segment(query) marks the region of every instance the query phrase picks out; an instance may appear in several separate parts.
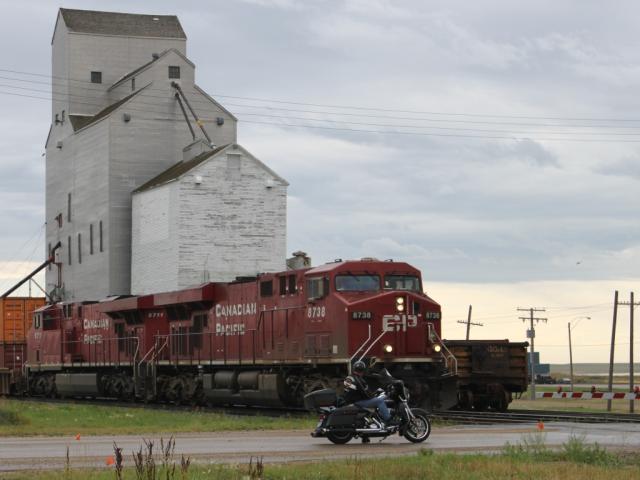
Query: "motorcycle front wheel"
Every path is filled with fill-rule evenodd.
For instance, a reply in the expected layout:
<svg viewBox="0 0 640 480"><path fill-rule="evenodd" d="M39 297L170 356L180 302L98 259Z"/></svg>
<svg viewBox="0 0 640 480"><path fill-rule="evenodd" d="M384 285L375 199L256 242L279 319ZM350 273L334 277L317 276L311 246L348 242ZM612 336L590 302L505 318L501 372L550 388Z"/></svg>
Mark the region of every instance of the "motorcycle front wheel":
<svg viewBox="0 0 640 480"><path fill-rule="evenodd" d="M349 432L327 432L327 437L332 443L337 444L345 444L349 442L353 438L353 434Z"/></svg>
<svg viewBox="0 0 640 480"><path fill-rule="evenodd" d="M426 412L420 409L411 409L414 418L409 420L404 432L404 437L409 441L413 443L419 443L425 441L429 436L431 432L431 423Z"/></svg>

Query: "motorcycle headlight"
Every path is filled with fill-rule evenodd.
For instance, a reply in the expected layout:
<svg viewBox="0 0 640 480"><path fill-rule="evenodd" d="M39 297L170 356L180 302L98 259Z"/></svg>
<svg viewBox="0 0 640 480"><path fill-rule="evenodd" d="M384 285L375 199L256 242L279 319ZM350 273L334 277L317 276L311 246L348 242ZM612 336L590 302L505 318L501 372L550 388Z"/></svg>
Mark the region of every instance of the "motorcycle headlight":
<svg viewBox="0 0 640 480"><path fill-rule="evenodd" d="M441 352L442 348L441 345L437 344L434 347L434 351L437 353Z"/></svg>
<svg viewBox="0 0 640 480"><path fill-rule="evenodd" d="M385 353L389 354L393 352L393 346L389 344L385 344L383 348Z"/></svg>

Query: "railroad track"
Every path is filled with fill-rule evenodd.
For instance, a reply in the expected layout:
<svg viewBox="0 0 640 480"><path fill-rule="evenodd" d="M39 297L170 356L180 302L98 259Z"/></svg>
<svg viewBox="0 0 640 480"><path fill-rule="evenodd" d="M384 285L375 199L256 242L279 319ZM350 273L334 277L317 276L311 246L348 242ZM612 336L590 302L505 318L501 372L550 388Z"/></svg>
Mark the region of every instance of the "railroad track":
<svg viewBox="0 0 640 480"><path fill-rule="evenodd" d="M556 422L593 423L640 423L640 415L634 414L595 413L557 411L534 410L513 410L508 412L442 411L433 412L433 416L440 419L469 424L508 423Z"/></svg>

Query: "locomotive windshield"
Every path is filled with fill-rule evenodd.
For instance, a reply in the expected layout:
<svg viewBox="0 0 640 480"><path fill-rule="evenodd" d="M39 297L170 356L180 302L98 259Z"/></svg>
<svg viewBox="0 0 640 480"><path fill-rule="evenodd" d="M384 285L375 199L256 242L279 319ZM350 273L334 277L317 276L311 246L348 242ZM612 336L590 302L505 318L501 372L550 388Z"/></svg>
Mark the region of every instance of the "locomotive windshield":
<svg viewBox="0 0 640 480"><path fill-rule="evenodd" d="M384 290L397 290L408 291L421 292L420 284L420 280L417 276L409 275L386 275L384 281Z"/></svg>
<svg viewBox="0 0 640 480"><path fill-rule="evenodd" d="M344 275L337 275L335 279L336 285L336 291L376 291L380 290L380 278L378 275L360 274L358 275L350 274Z"/></svg>

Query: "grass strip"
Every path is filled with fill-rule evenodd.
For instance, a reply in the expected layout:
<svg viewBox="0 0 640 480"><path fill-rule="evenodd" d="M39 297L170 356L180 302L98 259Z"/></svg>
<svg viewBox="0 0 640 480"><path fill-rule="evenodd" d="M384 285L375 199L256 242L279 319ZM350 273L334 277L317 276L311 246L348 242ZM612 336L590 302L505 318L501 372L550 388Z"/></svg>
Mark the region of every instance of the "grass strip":
<svg viewBox="0 0 640 480"><path fill-rule="evenodd" d="M269 417L261 415L252 416L230 415L199 410L189 411L170 409L157 409L133 408L118 406L101 406L83 403L50 403L5 399L0 399L0 436L25 436L40 435L53 436L76 435L147 434L168 432L172 433L288 429L312 429L318 420L314 417Z"/></svg>
<svg viewBox="0 0 640 480"><path fill-rule="evenodd" d="M387 479L488 480L502 479L521 480L557 479L568 480L612 480L638 480L640 471L640 458L637 454L625 457L609 453L604 454L608 458L602 463L585 462L582 457L574 458L565 451L549 454L542 460L535 455L517 455L509 451L495 456L474 455L436 454L429 450L423 450L420 454L412 456L377 459L354 458L342 461L311 463L265 464L254 460L251 465L192 465L183 472L178 461L175 470L158 465L152 476L138 476L134 468L124 468L121 479L147 478L152 479L198 480L205 479L228 480L260 479L287 480L307 479L312 480L361 480L370 479L383 480ZM89 478L99 480L116 478L113 466L99 470L72 470L49 472L10 473L0 476L4 480L77 480Z"/></svg>

